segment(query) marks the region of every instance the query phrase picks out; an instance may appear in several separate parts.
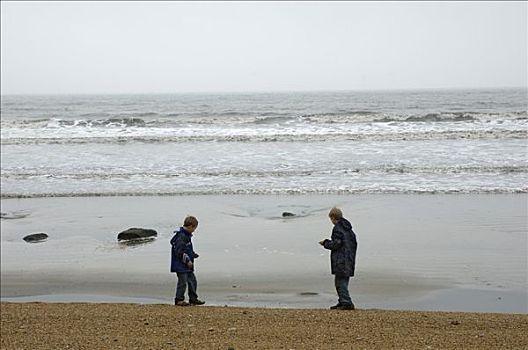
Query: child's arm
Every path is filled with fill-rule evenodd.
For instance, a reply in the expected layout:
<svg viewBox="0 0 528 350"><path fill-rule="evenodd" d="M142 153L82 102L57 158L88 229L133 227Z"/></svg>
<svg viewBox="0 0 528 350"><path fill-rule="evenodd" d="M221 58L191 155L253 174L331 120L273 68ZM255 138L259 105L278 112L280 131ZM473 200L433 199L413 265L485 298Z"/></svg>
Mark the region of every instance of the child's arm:
<svg viewBox="0 0 528 350"><path fill-rule="evenodd" d="M343 234L340 232L336 230L336 231L332 232L332 239L326 239L322 242L322 246L327 249L332 250L336 250L340 248L342 246L343 242Z"/></svg>

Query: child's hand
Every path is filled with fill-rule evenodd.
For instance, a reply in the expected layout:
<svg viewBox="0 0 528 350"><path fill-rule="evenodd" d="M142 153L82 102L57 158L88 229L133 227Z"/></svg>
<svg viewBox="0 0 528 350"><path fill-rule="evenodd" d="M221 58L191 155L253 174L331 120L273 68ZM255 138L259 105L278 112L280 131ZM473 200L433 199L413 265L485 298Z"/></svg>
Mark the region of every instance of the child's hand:
<svg viewBox="0 0 528 350"><path fill-rule="evenodd" d="M193 264L190 260L187 264L188 269L189 268L193 268Z"/></svg>
<svg viewBox="0 0 528 350"><path fill-rule="evenodd" d="M321 244L320 245L324 246L324 244L325 240L323 240L317 243Z"/></svg>

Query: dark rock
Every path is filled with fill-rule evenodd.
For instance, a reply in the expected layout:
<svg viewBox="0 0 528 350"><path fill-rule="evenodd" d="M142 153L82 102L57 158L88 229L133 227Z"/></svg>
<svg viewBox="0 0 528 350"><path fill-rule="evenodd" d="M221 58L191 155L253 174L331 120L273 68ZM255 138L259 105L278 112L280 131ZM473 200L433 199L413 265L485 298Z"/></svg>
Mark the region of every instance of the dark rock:
<svg viewBox="0 0 528 350"><path fill-rule="evenodd" d="M134 228L130 228L120 233L119 232L117 239L120 240L124 240L143 239L157 236L157 232L155 230L151 229Z"/></svg>
<svg viewBox="0 0 528 350"><path fill-rule="evenodd" d="M282 215L282 217L291 217L295 216L295 214L290 212L283 212Z"/></svg>
<svg viewBox="0 0 528 350"><path fill-rule="evenodd" d="M31 234L24 237L23 236L23 240L29 243L35 243L40 242L47 239L48 237L48 235L44 233L34 233L36 234Z"/></svg>

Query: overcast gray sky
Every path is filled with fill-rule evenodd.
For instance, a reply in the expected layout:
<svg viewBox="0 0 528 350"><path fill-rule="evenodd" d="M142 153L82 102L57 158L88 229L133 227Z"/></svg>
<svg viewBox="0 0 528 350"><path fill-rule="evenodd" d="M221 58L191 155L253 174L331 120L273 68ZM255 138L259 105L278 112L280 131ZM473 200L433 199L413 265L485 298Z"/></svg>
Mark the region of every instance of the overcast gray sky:
<svg viewBox="0 0 528 350"><path fill-rule="evenodd" d="M527 86L528 47L527 2L208 2L1 2L2 93L122 93L321 90L397 89L467 87L471 88Z"/></svg>

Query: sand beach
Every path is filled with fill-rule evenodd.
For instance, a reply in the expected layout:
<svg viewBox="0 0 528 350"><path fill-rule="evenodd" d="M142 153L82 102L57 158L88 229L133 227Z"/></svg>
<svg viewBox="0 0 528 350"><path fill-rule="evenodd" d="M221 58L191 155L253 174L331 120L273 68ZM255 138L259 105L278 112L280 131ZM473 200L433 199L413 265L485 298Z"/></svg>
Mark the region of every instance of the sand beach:
<svg viewBox="0 0 528 350"><path fill-rule="evenodd" d="M424 312L369 310L339 311L334 310L241 308L235 307L179 307L167 305L107 304L89 304L1 303L1 349L251 349L518 349L528 349L528 316L519 314Z"/></svg>

